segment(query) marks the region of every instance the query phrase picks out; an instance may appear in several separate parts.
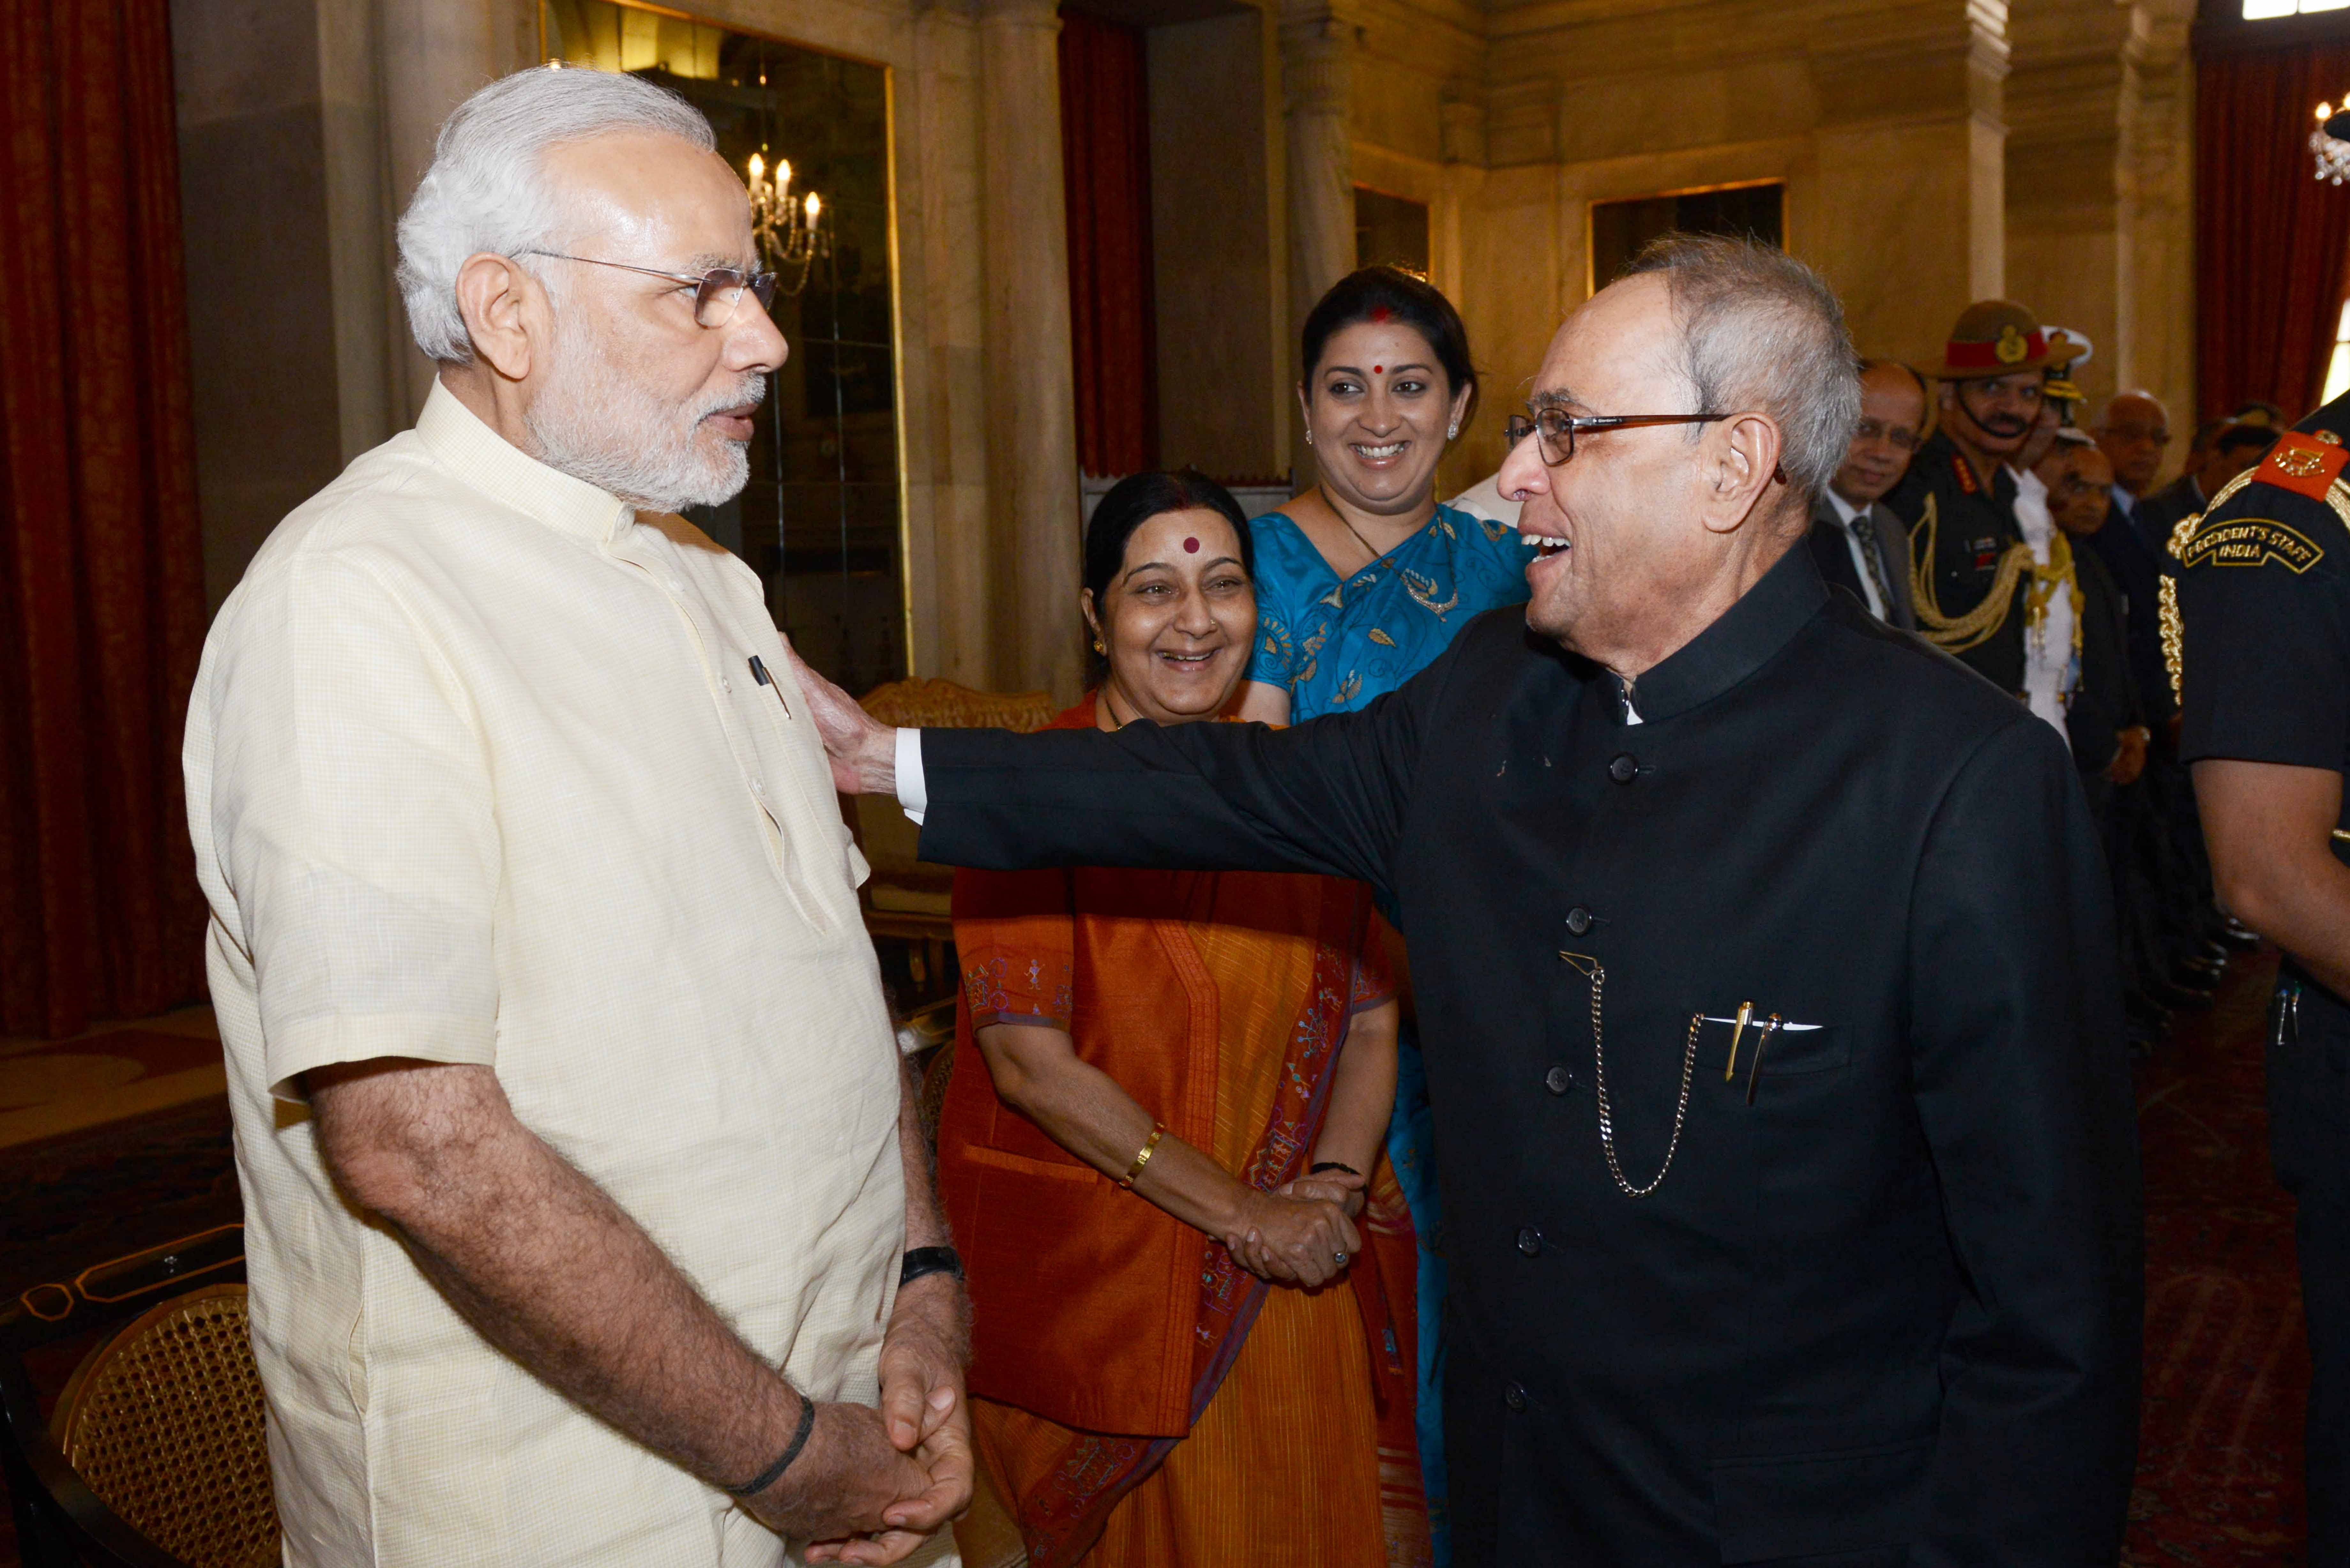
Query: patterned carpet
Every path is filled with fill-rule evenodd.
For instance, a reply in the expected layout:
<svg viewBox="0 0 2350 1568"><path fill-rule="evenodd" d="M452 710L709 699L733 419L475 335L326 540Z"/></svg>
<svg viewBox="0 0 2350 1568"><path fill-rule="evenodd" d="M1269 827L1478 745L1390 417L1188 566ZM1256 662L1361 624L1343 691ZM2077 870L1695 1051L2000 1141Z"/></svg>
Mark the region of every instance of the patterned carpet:
<svg viewBox="0 0 2350 1568"><path fill-rule="evenodd" d="M2290 1205L2268 1172L2260 1063L2262 1015L2275 961L2269 955L2236 965L2214 1011L2189 1022L2142 1069L2139 1089L2147 1203L2148 1305L2144 1429L2125 1562L2136 1568L2271 1568L2302 1562L2299 1432L2307 1365L2293 1267ZM11 1290L238 1217L225 1104L216 1100L0 1153L0 1287ZM12 1532L0 1513L0 1568L16 1568Z"/></svg>
<svg viewBox="0 0 2350 1568"><path fill-rule="evenodd" d="M2300 1435L2308 1367L2293 1252L2292 1204L2269 1170L2261 1061L2262 1017L2275 967L2272 952L2235 965L2214 1010L2184 1024L2140 1073L2140 1126L2147 1192L2148 1308L2141 1449L2125 1563L2147 1568L2269 1568L2302 1562L2303 1500Z"/></svg>

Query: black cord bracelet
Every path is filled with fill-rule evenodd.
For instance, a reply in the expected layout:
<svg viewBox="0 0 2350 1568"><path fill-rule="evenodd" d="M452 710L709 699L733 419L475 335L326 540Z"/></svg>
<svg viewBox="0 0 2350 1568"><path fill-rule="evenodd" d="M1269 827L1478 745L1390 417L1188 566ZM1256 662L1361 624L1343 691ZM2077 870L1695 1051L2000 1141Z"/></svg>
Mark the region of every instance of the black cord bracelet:
<svg viewBox="0 0 2350 1568"><path fill-rule="evenodd" d="M1350 1166L1339 1161L1330 1160L1316 1163L1311 1166L1307 1175L1315 1175L1334 1169L1343 1171L1351 1176L1360 1177L1361 1173Z"/></svg>
<svg viewBox="0 0 2350 1568"><path fill-rule="evenodd" d="M752 1481L741 1487L723 1487L729 1494L738 1498L749 1498L761 1493L776 1482L801 1453L809 1438L815 1426L816 1403L812 1397L803 1395L803 1411L789 1446L776 1460Z"/></svg>
<svg viewBox="0 0 2350 1568"><path fill-rule="evenodd" d="M950 1272L958 1280L964 1278L964 1271L957 1251L950 1245L936 1245L911 1249L903 1255L899 1284L901 1289L914 1281L933 1273Z"/></svg>

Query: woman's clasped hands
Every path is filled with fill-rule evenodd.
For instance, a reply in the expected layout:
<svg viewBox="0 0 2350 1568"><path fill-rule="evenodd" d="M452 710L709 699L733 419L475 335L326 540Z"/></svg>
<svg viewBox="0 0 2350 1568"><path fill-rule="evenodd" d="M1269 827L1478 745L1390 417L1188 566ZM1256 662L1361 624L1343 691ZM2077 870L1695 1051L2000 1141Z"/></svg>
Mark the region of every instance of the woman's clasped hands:
<svg viewBox="0 0 2350 1568"><path fill-rule="evenodd" d="M1269 1193L1250 1189L1222 1238L1236 1260L1250 1272L1271 1282L1315 1288L1339 1276L1360 1249L1362 1241L1350 1216L1360 1210L1363 1179L1345 1172L1329 1172L1293 1181Z"/></svg>

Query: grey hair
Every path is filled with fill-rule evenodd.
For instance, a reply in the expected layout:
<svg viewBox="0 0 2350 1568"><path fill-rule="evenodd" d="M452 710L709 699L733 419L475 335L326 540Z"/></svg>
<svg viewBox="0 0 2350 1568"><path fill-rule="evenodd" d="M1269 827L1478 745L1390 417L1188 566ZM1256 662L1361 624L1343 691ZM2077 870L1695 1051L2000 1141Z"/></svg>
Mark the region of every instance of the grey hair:
<svg viewBox="0 0 2350 1568"><path fill-rule="evenodd" d="M1778 425L1782 444L1780 462L1791 487L1808 499L1822 492L1845 460L1860 416L1861 391L1856 355L1839 299L1815 271L1775 247L1752 240L1674 233L1660 236L1645 247L1625 275L1659 274L1664 277L1682 336L1686 374L1701 411L1762 410Z"/></svg>
<svg viewBox="0 0 2350 1568"><path fill-rule="evenodd" d="M702 151L715 151L713 132L701 111L674 93L629 75L548 67L518 71L477 90L452 113L437 135L434 158L397 226L398 277L414 341L428 357L442 363L469 363L473 350L455 295L457 275L467 258L479 253L510 256L555 246L563 220L562 203L544 174L544 156L551 148L613 132L636 131L674 136Z"/></svg>

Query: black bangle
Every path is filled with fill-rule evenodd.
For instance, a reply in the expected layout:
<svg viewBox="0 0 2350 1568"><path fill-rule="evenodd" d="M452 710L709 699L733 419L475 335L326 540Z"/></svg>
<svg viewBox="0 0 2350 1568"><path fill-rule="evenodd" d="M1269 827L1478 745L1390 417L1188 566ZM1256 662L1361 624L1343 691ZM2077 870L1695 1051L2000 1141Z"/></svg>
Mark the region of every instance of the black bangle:
<svg viewBox="0 0 2350 1568"><path fill-rule="evenodd" d="M950 1272L959 1281L965 1277L962 1264L955 1249L948 1244L911 1249L904 1254L899 1284L900 1289L919 1279L933 1273Z"/></svg>
<svg viewBox="0 0 2350 1568"><path fill-rule="evenodd" d="M803 1409L795 1433L786 1449L775 1462L750 1482L741 1487L727 1486L722 1489L735 1497L747 1499L763 1492L776 1482L801 1453L808 1440L815 1424L816 1401L802 1394Z"/></svg>
<svg viewBox="0 0 2350 1568"><path fill-rule="evenodd" d="M1308 1176L1316 1175L1330 1170L1343 1171L1351 1176L1360 1177L1361 1173L1345 1163L1333 1160L1327 1160L1315 1163L1309 1168Z"/></svg>

